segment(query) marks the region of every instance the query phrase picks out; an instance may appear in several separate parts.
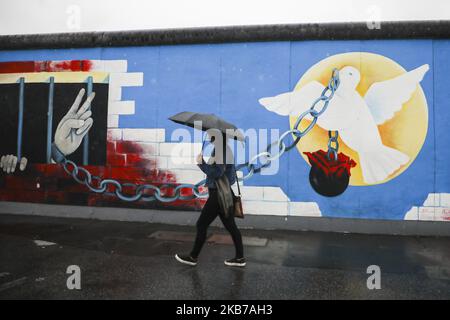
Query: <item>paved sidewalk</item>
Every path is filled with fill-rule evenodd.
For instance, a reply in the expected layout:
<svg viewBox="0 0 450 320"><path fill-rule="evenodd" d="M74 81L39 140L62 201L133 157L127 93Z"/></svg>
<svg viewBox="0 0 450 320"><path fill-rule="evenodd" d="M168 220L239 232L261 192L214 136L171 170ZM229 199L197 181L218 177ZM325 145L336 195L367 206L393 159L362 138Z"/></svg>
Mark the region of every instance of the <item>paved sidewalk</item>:
<svg viewBox="0 0 450 320"><path fill-rule="evenodd" d="M158 224L119 222L8 215L0 215L0 299L191 299L446 299L450 299L450 238L379 236L283 231L243 230L248 266L244 269L230 268L223 265L223 260L233 255L233 248L223 229L211 228L209 241L201 255L199 265L194 268L179 264L173 257L176 252L188 252L192 244L194 228ZM381 290L368 290L366 285L367 277L367 266L376 264L381 268ZM69 265L78 265L81 269L81 290L69 290L66 286L67 277L66 270Z"/></svg>

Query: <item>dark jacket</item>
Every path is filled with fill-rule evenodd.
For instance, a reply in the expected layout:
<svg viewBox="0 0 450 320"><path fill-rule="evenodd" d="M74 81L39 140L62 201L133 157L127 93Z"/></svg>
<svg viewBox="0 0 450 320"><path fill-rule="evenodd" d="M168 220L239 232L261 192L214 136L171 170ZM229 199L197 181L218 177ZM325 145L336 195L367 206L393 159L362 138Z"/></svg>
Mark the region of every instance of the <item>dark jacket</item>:
<svg viewBox="0 0 450 320"><path fill-rule="evenodd" d="M215 189L216 185L215 180L220 178L224 173L231 185L236 182L236 171L234 167L233 153L229 147L225 143L222 156L224 160L220 162L225 162L225 164L220 163L219 165L215 163L211 164L207 163L202 158L202 163L198 165L200 169L206 174L206 182L205 184L208 188ZM214 149L211 156L215 156L217 150Z"/></svg>
<svg viewBox="0 0 450 320"><path fill-rule="evenodd" d="M231 185L233 185L236 181L234 164L208 164L202 160L202 163L198 165L201 170L207 175L207 177L205 185L209 188L216 189L215 180L220 177L224 174L226 175Z"/></svg>

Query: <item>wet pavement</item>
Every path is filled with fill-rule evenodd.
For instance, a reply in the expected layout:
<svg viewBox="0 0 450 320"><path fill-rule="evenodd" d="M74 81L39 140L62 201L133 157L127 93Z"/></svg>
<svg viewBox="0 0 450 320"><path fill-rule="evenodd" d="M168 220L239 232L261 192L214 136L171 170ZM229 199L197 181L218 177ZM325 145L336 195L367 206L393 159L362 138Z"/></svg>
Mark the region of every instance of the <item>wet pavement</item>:
<svg viewBox="0 0 450 320"><path fill-rule="evenodd" d="M175 253L189 252L195 228L157 224L7 215L0 215L0 299L450 299L450 238L385 236L309 232L242 230L246 245L247 267L242 269L225 267L222 261L235 253L228 236L223 237L224 229L211 228L209 242L204 248L196 268L180 265L173 257ZM66 270L69 265L78 265L81 269L81 290L69 290L66 285L67 277ZM381 290L371 290L367 288L367 269L368 265L378 265L381 270Z"/></svg>

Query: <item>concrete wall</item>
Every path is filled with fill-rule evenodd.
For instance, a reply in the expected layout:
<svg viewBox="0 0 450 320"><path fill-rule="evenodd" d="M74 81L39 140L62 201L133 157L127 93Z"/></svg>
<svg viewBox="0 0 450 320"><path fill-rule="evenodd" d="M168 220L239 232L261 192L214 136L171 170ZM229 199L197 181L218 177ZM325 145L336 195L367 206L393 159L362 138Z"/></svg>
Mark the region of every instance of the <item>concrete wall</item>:
<svg viewBox="0 0 450 320"><path fill-rule="evenodd" d="M375 126L383 144L406 155L408 160L398 165L381 180L369 181L363 172L359 149L350 147L355 143L340 137L340 151L351 157L357 165L351 169L350 186L338 197L323 197L312 188L309 181L310 162L302 152L326 150L327 126L317 126L306 139L280 159L278 170L267 175L255 175L243 183L244 210L249 214L256 215L399 220L450 221L450 168L448 164L450 139L447 133L450 116L448 105L450 94L446 87L449 65L450 41L443 39L397 39L393 40L351 40L281 41L124 47L109 47L66 49L0 50L0 85L15 84L21 76L26 78L26 83L45 82L51 76L55 77L56 85L71 82L84 86L84 81L77 80L80 72L84 76L100 76L93 82L108 85L108 95L91 107L107 108L106 123L102 129L107 131L107 139L92 152L106 152L105 162L87 167L94 173L105 178L115 178L122 182L146 183L196 183L205 176L192 161L201 146L198 142L180 144L173 135L180 126L167 120L169 116L182 111L211 112L219 115L246 131L250 129L267 129L259 137L259 148L271 142L271 130L285 131L290 129L295 119L279 115L264 108L257 100L287 92L297 92L310 82L327 83L333 67L354 66L361 74L361 81L356 89L363 98L372 84L393 79L404 79L396 83L386 83L385 94L369 107L372 115L380 109L392 109L392 114ZM6 201L179 210L200 210L205 201L200 199L170 203L144 202L127 203L112 195L97 195L77 183L63 171L60 165L36 162L31 159L26 169L12 174L0 174L0 200ZM430 66L420 79L406 79L408 72L425 65ZM364 126L360 135L364 146L373 145L373 140ZM24 137L23 144L31 144L35 148L46 148L45 144L33 142L34 137ZM352 116L352 112L342 106L343 112L337 112L338 122ZM17 132L8 131L2 139L16 140ZM403 89L412 84L413 88L405 97L399 98ZM25 111L34 107L31 99L25 103ZM79 60L84 61L84 69L73 67ZM22 70L25 61L33 61L32 66ZM301 96L300 102L308 105L310 99ZM15 113L2 116L15 121ZM14 96L17 89L9 88L8 95ZM61 121L56 117L54 127ZM14 105L11 97L7 102Z"/></svg>

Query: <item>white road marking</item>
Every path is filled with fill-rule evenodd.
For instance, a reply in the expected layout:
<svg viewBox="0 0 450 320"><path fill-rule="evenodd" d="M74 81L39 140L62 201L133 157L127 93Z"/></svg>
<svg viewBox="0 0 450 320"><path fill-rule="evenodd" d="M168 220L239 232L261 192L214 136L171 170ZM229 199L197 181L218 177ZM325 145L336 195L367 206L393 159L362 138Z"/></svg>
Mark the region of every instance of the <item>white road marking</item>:
<svg viewBox="0 0 450 320"><path fill-rule="evenodd" d="M56 243L40 240L34 240L34 242L37 246L44 247L49 246L56 245Z"/></svg>

